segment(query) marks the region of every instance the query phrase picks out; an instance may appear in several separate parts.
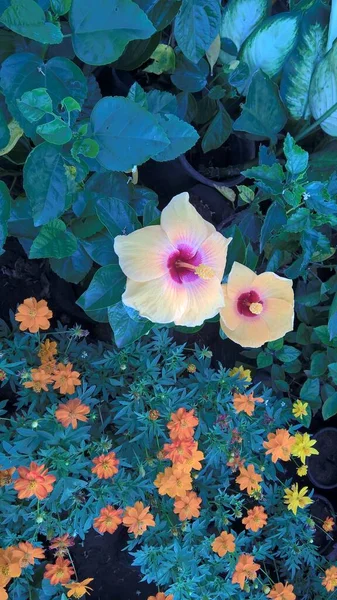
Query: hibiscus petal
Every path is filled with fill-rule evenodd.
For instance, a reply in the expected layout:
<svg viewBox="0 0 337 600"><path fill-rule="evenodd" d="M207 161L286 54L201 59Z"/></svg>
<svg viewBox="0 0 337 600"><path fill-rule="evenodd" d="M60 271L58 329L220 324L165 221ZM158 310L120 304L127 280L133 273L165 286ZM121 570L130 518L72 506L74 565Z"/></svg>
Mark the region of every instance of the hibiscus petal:
<svg viewBox="0 0 337 600"><path fill-rule="evenodd" d="M220 281L215 277L208 280L198 279L189 283L186 287L187 297L187 305L184 311L174 322L178 325L189 327L201 325L205 320L213 317L218 314L220 310L224 305L224 299Z"/></svg>
<svg viewBox="0 0 337 600"><path fill-rule="evenodd" d="M289 303L294 303L294 295L292 287L293 283L292 280L278 276L278 275L272 272L266 272L257 276L254 284L254 288L257 292L261 294L262 298L276 298L287 301Z"/></svg>
<svg viewBox="0 0 337 600"><path fill-rule="evenodd" d="M228 277L228 286L227 290L228 296L232 298L236 298L245 291L251 291L254 282L254 290L255 288L255 282L257 278L256 274L252 270L238 262L234 262L230 273Z"/></svg>
<svg viewBox="0 0 337 600"><path fill-rule="evenodd" d="M167 263L169 256L176 251L165 233L159 225L150 226L137 230L126 236L116 236L114 243L114 249L119 258L119 264L124 273L131 279L138 282L150 281L162 277L167 271Z"/></svg>
<svg viewBox="0 0 337 600"><path fill-rule="evenodd" d="M147 318L155 323L168 323L175 322L183 313L187 305L187 293L184 286L173 281L169 274L164 276L147 282L139 282L127 279L126 289L122 297L124 304L137 310L141 316Z"/></svg>
<svg viewBox="0 0 337 600"><path fill-rule="evenodd" d="M244 347L257 348L262 346L267 341L271 339L271 335L270 330L266 322L259 316L255 318L242 320L239 326L233 330L230 330L226 325L222 318L220 318L220 323L223 330L227 337L233 341Z"/></svg>
<svg viewBox="0 0 337 600"><path fill-rule="evenodd" d="M202 258L202 263L212 268L215 272L217 278L221 281L224 273L226 263L228 246L232 238L226 238L218 232L215 232L203 242L199 249Z"/></svg>
<svg viewBox="0 0 337 600"><path fill-rule="evenodd" d="M235 330L240 324L242 320L242 316L238 312L236 306L237 306L236 302L233 298L229 297L227 292L228 290L228 285L223 283L222 287L224 298L225 306L221 309L220 313L221 319L227 328L231 330Z"/></svg>
<svg viewBox="0 0 337 600"><path fill-rule="evenodd" d="M282 299L274 298L269 298L264 305L264 309L260 316L267 325L271 334L268 341L276 340L283 337L288 332L293 330L294 314L293 304Z"/></svg>
<svg viewBox="0 0 337 600"><path fill-rule="evenodd" d="M177 247L181 244L187 245L196 251L199 247L215 230L214 226L205 221L189 201L189 194L185 192L174 197L170 202L163 210L161 216L161 227L166 233L172 244Z"/></svg>

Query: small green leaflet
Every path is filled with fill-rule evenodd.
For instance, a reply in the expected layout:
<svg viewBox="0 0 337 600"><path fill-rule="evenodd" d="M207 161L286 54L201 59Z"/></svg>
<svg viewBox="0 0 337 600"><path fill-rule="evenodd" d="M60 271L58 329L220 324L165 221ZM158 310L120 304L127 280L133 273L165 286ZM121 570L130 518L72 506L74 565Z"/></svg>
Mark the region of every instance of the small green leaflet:
<svg viewBox="0 0 337 600"><path fill-rule="evenodd" d="M205 54L218 34L220 29L220 20L221 16L219 0L183 0L180 10L176 18L174 31L176 39L180 48L188 59L196 64Z"/></svg>
<svg viewBox="0 0 337 600"><path fill-rule="evenodd" d="M29 258L33 259L50 257L60 259L72 255L77 249L77 240L73 234L67 230L65 223L59 219L55 219L43 226L34 241L30 249Z"/></svg>
<svg viewBox="0 0 337 600"><path fill-rule="evenodd" d="M17 100L18 107L23 116L31 123L39 121L47 114L53 113L53 109L52 100L46 89L47 88L37 88L33 90L25 92L20 99Z"/></svg>
<svg viewBox="0 0 337 600"><path fill-rule="evenodd" d="M36 131L44 140L52 144L59 145L61 146L69 142L72 138L72 131L68 125L59 117L55 117L53 120L41 125L38 125Z"/></svg>
<svg viewBox="0 0 337 600"><path fill-rule="evenodd" d="M34 40L43 44L60 44L63 39L63 35L61 29L52 23L46 21L45 14L39 4L33 0L11 0L11 4L3 13L0 18L0 22L16 33Z"/></svg>
<svg viewBox="0 0 337 600"><path fill-rule="evenodd" d="M284 153L287 160L285 165L287 170L292 176L295 180L296 179L305 172L308 166L309 157L309 153L304 150L299 146L295 142L289 133L287 133L284 143Z"/></svg>
<svg viewBox="0 0 337 600"><path fill-rule="evenodd" d="M193 126L180 119L176 116L171 114L167 114L163 115L158 115L157 118L159 124L165 133L170 143L165 149L154 156L154 160L162 162L165 161L172 160L183 154L197 143L199 136L197 132Z"/></svg>
<svg viewBox="0 0 337 600"><path fill-rule="evenodd" d="M218 105L218 111L208 127L202 140L202 147L204 154L212 150L220 148L225 142L231 134L232 130L232 120L226 110L220 102Z"/></svg>
<svg viewBox="0 0 337 600"><path fill-rule="evenodd" d="M10 215L11 203L11 199L9 191L5 183L0 180L0 255L4 253L3 246L6 240L8 230L7 229L7 225Z"/></svg>

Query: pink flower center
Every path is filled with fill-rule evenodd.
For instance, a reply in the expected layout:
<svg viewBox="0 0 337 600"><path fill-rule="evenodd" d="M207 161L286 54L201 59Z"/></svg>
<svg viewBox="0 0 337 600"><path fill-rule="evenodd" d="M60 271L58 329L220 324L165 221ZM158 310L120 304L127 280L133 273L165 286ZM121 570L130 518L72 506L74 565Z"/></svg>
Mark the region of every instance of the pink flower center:
<svg viewBox="0 0 337 600"><path fill-rule="evenodd" d="M202 263L202 258L200 252L193 249L186 245L182 244L169 256L167 264L171 277L175 282L180 284L193 281L198 279L198 275L195 273L193 268L196 267ZM184 265L180 264L184 262Z"/></svg>
<svg viewBox="0 0 337 600"><path fill-rule="evenodd" d="M263 302L257 292L253 290L251 290L240 295L237 301L237 309L239 313L247 317L256 317L262 312L263 308Z"/></svg>

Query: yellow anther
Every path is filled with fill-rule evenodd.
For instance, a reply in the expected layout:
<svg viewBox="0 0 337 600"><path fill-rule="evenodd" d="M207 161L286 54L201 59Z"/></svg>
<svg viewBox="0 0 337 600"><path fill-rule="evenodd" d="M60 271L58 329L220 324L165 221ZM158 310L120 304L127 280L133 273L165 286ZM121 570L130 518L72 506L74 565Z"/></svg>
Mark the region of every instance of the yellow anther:
<svg viewBox="0 0 337 600"><path fill-rule="evenodd" d="M249 305L249 309L252 314L258 315L262 313L263 308L262 304L258 302L254 302Z"/></svg>
<svg viewBox="0 0 337 600"><path fill-rule="evenodd" d="M195 266L194 272L202 279L207 280L212 278L216 275L215 274L214 270L210 267L206 265L201 264L196 267Z"/></svg>

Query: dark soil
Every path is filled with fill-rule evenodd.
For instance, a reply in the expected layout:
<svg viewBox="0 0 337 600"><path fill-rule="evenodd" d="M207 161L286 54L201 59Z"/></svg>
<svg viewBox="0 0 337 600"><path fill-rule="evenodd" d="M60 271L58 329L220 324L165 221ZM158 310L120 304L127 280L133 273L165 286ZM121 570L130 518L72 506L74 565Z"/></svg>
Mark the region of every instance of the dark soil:
<svg viewBox="0 0 337 600"><path fill-rule="evenodd" d="M328 488L337 487L337 429L330 427L328 427L316 433L315 437L317 441L315 448L319 451L319 455L314 455L310 457L308 461L310 478L315 485L324 489Z"/></svg>
<svg viewBox="0 0 337 600"><path fill-rule="evenodd" d="M314 542L320 549L322 553L327 553L331 549L333 542L334 532L330 532L327 536L327 533L322 530L322 524L327 517L331 517L335 520L335 515L334 508L326 497L319 495L314 494L314 503L310 507L310 512L315 521L320 525L316 529L314 537Z"/></svg>

